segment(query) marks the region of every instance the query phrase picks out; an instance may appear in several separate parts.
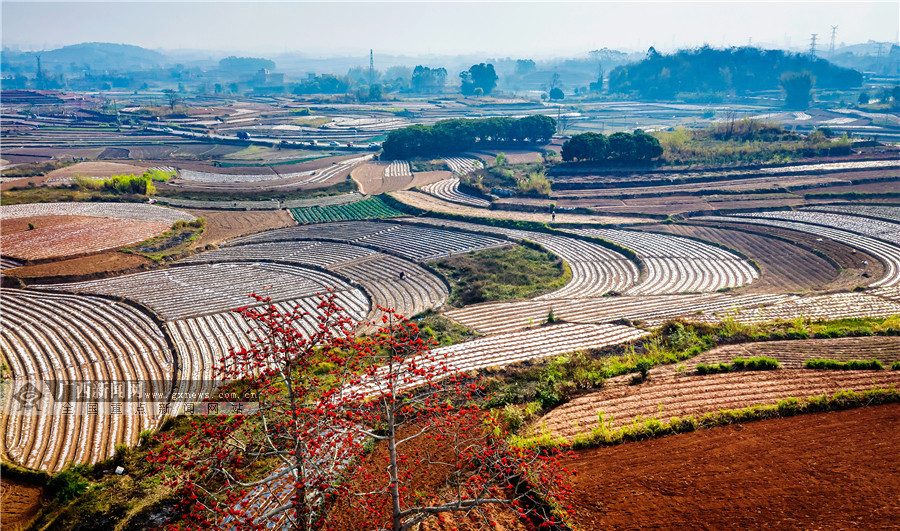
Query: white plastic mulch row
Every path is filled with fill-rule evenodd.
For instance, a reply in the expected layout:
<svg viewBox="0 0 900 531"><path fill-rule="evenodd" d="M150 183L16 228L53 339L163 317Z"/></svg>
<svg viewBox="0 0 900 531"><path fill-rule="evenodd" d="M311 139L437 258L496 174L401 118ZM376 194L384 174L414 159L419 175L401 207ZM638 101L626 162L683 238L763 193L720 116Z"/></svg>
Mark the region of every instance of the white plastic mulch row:
<svg viewBox="0 0 900 531"><path fill-rule="evenodd" d="M769 219L758 217L712 216L703 216L692 219L704 221L711 221L765 225L794 230L824 237L864 251L881 260L885 268L885 273L883 277L871 285L871 287L893 286L900 284L900 246L884 241L842 230L819 225L775 219Z"/></svg>
<svg viewBox="0 0 900 531"><path fill-rule="evenodd" d="M686 292L710 292L727 287L736 287L748 284L758 278L758 272L744 259L723 249L687 238L663 234L613 229L574 229L573 233L601 238L633 250L644 262L647 268L647 276L644 281L626 291L627 295L650 294L670 294Z"/></svg>
<svg viewBox="0 0 900 531"><path fill-rule="evenodd" d="M477 207L486 208L490 207L491 203L487 200L472 196L464 193L459 190L460 181L458 177L452 177L421 187L423 191L436 197L447 201L470 205Z"/></svg>
<svg viewBox="0 0 900 531"><path fill-rule="evenodd" d="M386 168L385 171L385 177L403 177L412 175L409 162L404 160L396 160L391 162Z"/></svg>
<svg viewBox="0 0 900 531"><path fill-rule="evenodd" d="M62 215L113 218L140 221L173 223L179 220L190 221L196 219L192 215L175 209L140 203L106 203L84 202L69 202L67 203L43 203L8 205L0 206L0 219L11 219L41 216Z"/></svg>
<svg viewBox="0 0 900 531"><path fill-rule="evenodd" d="M99 280L52 285L57 290L92 293L125 297L141 302L151 308L164 319L168 320L229 311L256 302L249 296L251 292L270 297L274 301L291 300L326 292L328 288L344 291L356 290L345 282L330 274L316 270L292 265L261 262L230 262L213 264L195 264L155 270Z"/></svg>
<svg viewBox="0 0 900 531"><path fill-rule="evenodd" d="M29 385L35 398L31 409L25 407L21 400L3 400L3 454L7 458L25 467L56 472L73 463L93 463L111 456L117 443L136 444L139 431L156 427L158 423L156 407L164 399L172 373L172 362L161 330L147 317L128 305L91 297L37 293L32 291L1 289L4 311L0 320L0 343L11 374L7 390L17 397ZM123 388L112 388L103 382L141 382L146 393L139 402L123 400L131 394ZM81 399L56 400L50 382L58 386L78 384L76 396ZM105 392L105 400L92 401L80 394L88 390L84 384L94 384L94 391Z"/></svg>

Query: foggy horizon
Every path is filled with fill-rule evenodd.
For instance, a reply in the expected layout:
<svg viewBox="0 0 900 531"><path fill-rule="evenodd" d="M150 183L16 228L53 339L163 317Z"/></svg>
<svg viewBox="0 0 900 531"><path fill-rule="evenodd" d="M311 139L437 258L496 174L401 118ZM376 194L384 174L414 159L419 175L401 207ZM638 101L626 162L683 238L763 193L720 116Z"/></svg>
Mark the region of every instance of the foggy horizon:
<svg viewBox="0 0 900 531"><path fill-rule="evenodd" d="M241 2L125 2L103 3L67 2L2 2L2 47L24 51L48 50L85 42L128 44L165 52L275 55L295 53L315 58L367 55L370 48L383 55L429 56L482 55L486 57L525 56L537 58L584 55L591 49L607 48L625 51L643 51L652 46L662 50L703 46L721 47L749 45L796 50L808 48L810 33L818 33L817 49L828 50L832 25L838 25L835 47L872 41L896 42L900 17L900 2L736 2L466 3L440 2L412 3L352 2L291 4L280 2L256 4Z"/></svg>

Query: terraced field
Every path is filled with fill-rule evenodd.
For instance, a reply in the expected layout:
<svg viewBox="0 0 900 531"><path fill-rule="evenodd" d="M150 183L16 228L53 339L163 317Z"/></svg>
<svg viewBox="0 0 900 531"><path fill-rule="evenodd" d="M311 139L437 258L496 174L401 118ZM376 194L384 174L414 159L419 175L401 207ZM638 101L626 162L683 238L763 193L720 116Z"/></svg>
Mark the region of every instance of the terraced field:
<svg viewBox="0 0 900 531"><path fill-rule="evenodd" d="M812 234L823 238L827 238L865 252L878 259L884 267L884 275L870 284L874 287L883 286L891 286L900 284L900 247L878 239L824 226L776 219L769 219L760 217L716 216L704 216L692 219L704 221L757 224L789 229Z"/></svg>
<svg viewBox="0 0 900 531"><path fill-rule="evenodd" d="M322 206L315 206L291 209L291 215L300 223L315 223L335 221L374 219L379 219L405 216L406 214L390 207L376 197L370 197L360 201L338 205Z"/></svg>
<svg viewBox="0 0 900 531"><path fill-rule="evenodd" d="M192 221L194 217L178 210L153 205L129 203L77 202L71 203L47 203L6 205L0 206L0 220L46 216L79 216L96 217L172 224L179 220Z"/></svg>
<svg viewBox="0 0 900 531"><path fill-rule="evenodd" d="M500 334L474 340L458 345L433 349L433 354L440 363L446 364L451 371L466 371L495 366L499 367L524 361L544 358L584 349L595 348L636 340L646 335L646 331L630 327L617 325L608 325L561 324L534 330ZM357 392L366 393L373 392L378 388L374 382L361 387ZM418 382L405 382L406 387L416 386Z"/></svg>
<svg viewBox="0 0 900 531"><path fill-rule="evenodd" d="M483 163L479 160L463 157L451 157L444 159L447 165L454 174L461 175L473 172L483 167Z"/></svg>
<svg viewBox="0 0 900 531"><path fill-rule="evenodd" d="M458 177L451 178L442 180L432 184L422 187L422 191L441 199L456 203L465 204L477 207L484 208L490 207L490 201L469 195L460 191L459 187L460 181Z"/></svg>
<svg viewBox="0 0 900 531"><path fill-rule="evenodd" d="M684 364L685 368L681 374L687 374L694 370L698 364L710 364L727 363L736 358L768 357L776 359L783 369L801 369L805 367L805 362L812 359L824 359L840 361L878 359L888 368L894 361L900 361L900 337L892 336L871 336L821 339L757 342L722 346L690 359ZM660 375L674 372L670 365L658 369ZM651 370L651 378L657 374L655 370Z"/></svg>
<svg viewBox="0 0 900 531"><path fill-rule="evenodd" d="M65 257L113 249L140 242L161 234L172 227L168 223L89 217L78 217L73 219L69 222L46 227L41 227L3 235L3 254L15 259L26 261Z"/></svg>
<svg viewBox="0 0 900 531"><path fill-rule="evenodd" d="M837 293L789 300L769 306L757 308L735 308L724 311L706 312L701 315L683 315L683 317L702 322L717 322L726 317L731 318L742 323L750 323L801 318L813 321L849 318L876 317L889 317L893 315L900 315L900 302L868 293Z"/></svg>
<svg viewBox="0 0 900 531"><path fill-rule="evenodd" d="M291 227L237 240L232 243L254 243L276 241L287 241L301 239L323 239L362 245L393 254L415 261L428 261L449 255L474 251L509 244L507 240L479 234L440 229L435 227L393 223L365 222L340 222L334 223Z"/></svg>
<svg viewBox="0 0 900 531"><path fill-rule="evenodd" d="M142 399L143 411L137 410L138 402L130 401L134 389L104 387L103 382L141 382L147 387L140 389L164 398L169 389L174 363L162 332L147 316L128 305L94 297L41 293L3 288L0 292L5 307L0 319L0 350L11 380L17 389L33 384L36 399L31 402L36 409L25 409L25 403L18 400L4 400L2 419L2 457L22 466L54 472L62 469L69 463L92 463L111 456L117 443L136 444L139 431L156 427L159 421L155 409L160 399ZM60 400L54 400L54 392L71 392L106 393L95 400L63 398L80 395L59 394Z"/></svg>
<svg viewBox="0 0 900 531"><path fill-rule="evenodd" d="M760 277L752 284L741 290L760 293L782 293L813 289L824 289L835 284L840 274L837 264L822 257L803 247L776 238L735 230L730 230L707 226L679 223L666 225L655 225L646 227L649 231L670 233L717 243L736 250L753 260L761 269ZM857 281L841 287L853 287L859 284Z"/></svg>
<svg viewBox="0 0 900 531"><path fill-rule="evenodd" d="M230 262L213 264L193 264L143 272L102 280L53 285L54 289L73 292L92 293L128 298L147 305L165 320L179 319L229 311L235 308L250 305L252 301L247 295L252 292L270 297L275 301L291 300L309 297L333 287L338 293L355 289L339 278L316 270L284 264L261 262Z"/></svg>
<svg viewBox="0 0 900 531"><path fill-rule="evenodd" d="M900 207L865 205L824 205L822 206L807 207L801 210L807 211L830 212L883 220L900 223Z"/></svg>
<svg viewBox="0 0 900 531"><path fill-rule="evenodd" d="M574 229L573 233L605 239L635 251L647 267L647 279L626 291L625 295L650 294L665 294L689 292L710 292L729 287L739 287L750 283L759 277L758 272L744 259L720 248L688 239L653 233L612 229Z"/></svg>
<svg viewBox="0 0 900 531"><path fill-rule="evenodd" d="M405 316L414 316L428 309L440 307L449 297L449 292L443 281L432 273L413 262L391 255L386 255L368 248L341 243L305 240L293 240L231 246L186 258L182 263L217 263L239 261L275 260L300 266L323 267L363 289L371 299L373 308L377 306L393 309Z"/></svg>
<svg viewBox="0 0 900 531"><path fill-rule="evenodd" d="M821 371L801 369L783 369L774 371L736 372L701 376L654 378L638 386L631 386L629 377L607 381L603 390L578 398L553 410L538 421L538 425L545 426L553 434L568 438L587 432L598 426L598 412L603 412L606 425L614 429L629 424L638 416L643 419L658 417L663 421L675 416L698 415L723 409L737 409L760 404L770 404L787 397L803 398L847 390L861 391L877 387L886 387L900 384L900 371Z"/></svg>
<svg viewBox="0 0 900 531"><path fill-rule="evenodd" d="M684 316L691 319L714 313L733 313L741 309L773 304L794 299L794 296L775 294L741 295L714 293L706 294L613 297L598 297L579 299L545 300L488 303L473 305L461 309L448 311L444 314L452 319L486 334L510 331L542 324L551 310L556 318L567 322L588 323L608 323L623 319L637 321L643 321L649 324L659 324L667 319Z"/></svg>
<svg viewBox="0 0 900 531"><path fill-rule="evenodd" d="M173 415L182 412L187 403L199 401L195 397L211 396L221 380L218 368L222 366L222 360L232 348L250 347L252 338L258 337L253 331L253 325L234 312L225 312L194 317L173 319L166 323L166 330L174 342L179 361L178 371L175 375L174 386L175 396L182 399L174 401L171 406ZM338 293L337 303L345 309L347 316L357 321L364 319L369 311L369 301L360 290L346 290ZM315 316L322 313L316 308L320 301L319 296L309 296L275 303L275 307L282 312L288 313L298 308ZM318 323L312 316L305 320L296 322L296 326L308 334L313 334Z"/></svg>

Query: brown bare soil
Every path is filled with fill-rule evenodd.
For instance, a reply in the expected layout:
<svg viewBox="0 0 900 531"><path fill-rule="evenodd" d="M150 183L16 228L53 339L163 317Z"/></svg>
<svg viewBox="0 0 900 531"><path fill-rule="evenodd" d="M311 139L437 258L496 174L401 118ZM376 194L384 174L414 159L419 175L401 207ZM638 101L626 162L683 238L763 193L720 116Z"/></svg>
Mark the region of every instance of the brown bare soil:
<svg viewBox="0 0 900 531"><path fill-rule="evenodd" d="M494 166L496 159L496 155L503 152L507 161L512 164L520 164L533 163L544 160L542 152L535 150L486 150L481 152L468 153L465 155L475 157L481 160L488 166Z"/></svg>
<svg viewBox="0 0 900 531"><path fill-rule="evenodd" d="M538 421L535 427L546 428L553 434L567 438L590 431L598 425L598 412L602 412L609 427L616 428L629 424L638 416L644 419L654 417L666 420L673 416L700 415L722 409L738 409L761 404L771 404L788 397L803 398L846 390L858 391L900 384L900 371L839 371L796 369L739 372L705 375L677 376L676 372L670 369L668 375L662 372L652 373L649 380L639 385L630 385L630 376L613 378L607 381L602 390L575 399L553 410Z"/></svg>
<svg viewBox="0 0 900 531"><path fill-rule="evenodd" d="M726 363L736 358L767 357L776 359L782 367L789 369L798 369L804 367L805 361L816 358L841 361L878 359L888 368L892 362L900 361L900 337L892 336L869 336L826 339L772 341L721 346L685 362L685 371L693 371L698 364L711 364ZM671 366L659 369L667 369L671 370Z"/></svg>
<svg viewBox="0 0 900 531"><path fill-rule="evenodd" d="M390 177L384 174L388 163L374 162L358 166L351 171L351 177L358 183L361 193L369 195L375 195L427 185L452 176L452 172L444 171L415 172L411 175Z"/></svg>
<svg viewBox="0 0 900 531"><path fill-rule="evenodd" d="M4 275L21 278L66 277L104 276L108 274L129 271L152 265L153 261L142 256L117 252L104 252L75 258L50 262L41 264L22 266L2 271Z"/></svg>
<svg viewBox="0 0 900 531"><path fill-rule="evenodd" d="M73 223L89 221L98 219L96 217L84 216L56 215L41 216L5 219L0 226L0 233L4 236L17 233L25 232L29 230L29 223L34 225L35 229L42 228L40 229L67 225Z"/></svg>
<svg viewBox="0 0 900 531"><path fill-rule="evenodd" d="M80 162L66 167L51 171L45 176L46 184L54 184L54 181L67 181L77 175L82 175L90 177L107 178L113 175L130 174L141 175L148 167L114 162L89 161L91 162Z"/></svg>
<svg viewBox="0 0 900 531"><path fill-rule="evenodd" d="M197 217L205 217L207 222L205 231L194 247L201 248L210 245L217 245L234 238L274 229L295 225L296 221L291 217L288 211L233 211L195 210L181 209Z"/></svg>
<svg viewBox="0 0 900 531"><path fill-rule="evenodd" d="M42 505L44 493L43 487L32 485L28 483L14 478L5 477L0 480L0 505L2 505L2 519L0 519L0 531L17 531L24 528L40 509Z"/></svg>
<svg viewBox="0 0 900 531"><path fill-rule="evenodd" d="M761 270L760 279L740 291L749 293L780 293L827 289L838 287L831 284L839 278L839 272L836 266L819 256L796 245L770 237L733 230L679 223L667 225L654 225L641 228L644 230L691 237L717 243L738 251L755 261Z"/></svg>
<svg viewBox="0 0 900 531"><path fill-rule="evenodd" d="M546 213L537 213L513 211L496 210L466 206L441 200L427 194L411 191L399 191L390 194L400 201L418 208L440 212L446 212L478 217L529 221L550 222L550 215ZM622 216L583 215L562 213L556 215L555 223L615 224L635 224L646 223L654 221L650 219Z"/></svg>
<svg viewBox="0 0 900 531"><path fill-rule="evenodd" d="M575 525L584 529L896 529L900 506L900 444L900 404L888 405L770 420L706 430L620 446L579 451L573 466L579 473L574 482Z"/></svg>
<svg viewBox="0 0 900 531"><path fill-rule="evenodd" d="M842 270L838 278L833 281L828 285L828 289L851 289L856 286L867 285L884 276L884 266L880 261L862 251L856 250L846 245L834 241L828 238L820 238L812 234L775 227L737 223L719 223L695 222L703 226L710 226L763 235L770 235L800 244L806 248L821 252L836 262ZM867 261L869 265L863 265L862 261Z"/></svg>

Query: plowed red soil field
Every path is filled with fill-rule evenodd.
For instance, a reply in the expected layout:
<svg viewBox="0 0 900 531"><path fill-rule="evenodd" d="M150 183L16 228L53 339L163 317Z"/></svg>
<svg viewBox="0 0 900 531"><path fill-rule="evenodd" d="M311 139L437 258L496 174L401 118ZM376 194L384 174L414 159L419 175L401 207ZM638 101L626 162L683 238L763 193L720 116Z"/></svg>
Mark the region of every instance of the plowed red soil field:
<svg viewBox="0 0 900 531"><path fill-rule="evenodd" d="M290 226L297 224L287 211L235 211L193 210L185 209L183 210L197 217L205 217L207 222L205 231L197 243L196 247L203 247L209 244L218 244L231 239L268 230Z"/></svg>
<svg viewBox="0 0 900 531"><path fill-rule="evenodd" d="M0 505L2 505L2 519L0 519L0 527L3 531L20 529L32 519L40 508L43 496L43 488L16 479L4 477L0 483Z"/></svg>
<svg viewBox="0 0 900 531"><path fill-rule="evenodd" d="M900 404L770 420L706 430L620 446L580 451L573 466L579 473L574 481L575 522L579 529L805 529L897 529L900 506Z"/></svg>
<svg viewBox="0 0 900 531"><path fill-rule="evenodd" d="M73 216L42 216L33 218L4 222L2 251L5 256L26 260L36 260L71 256L117 248L126 245L142 241L157 235L170 228L170 223L149 222L108 218ZM29 221L36 227L32 230L28 230Z"/></svg>
<svg viewBox="0 0 900 531"><path fill-rule="evenodd" d="M107 273L118 272L132 270L145 265L150 265L154 262L146 257L113 251L90 255L71 259L14 268L3 271L4 275L22 278L103 276Z"/></svg>

